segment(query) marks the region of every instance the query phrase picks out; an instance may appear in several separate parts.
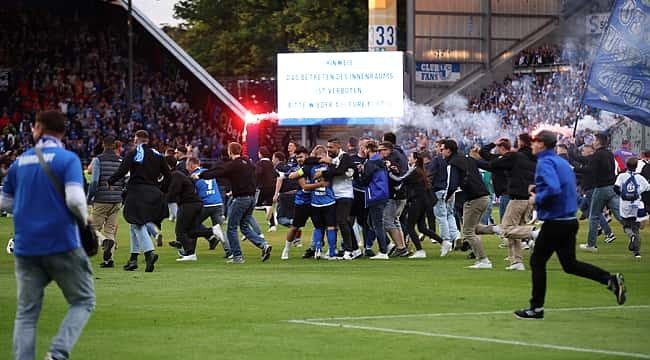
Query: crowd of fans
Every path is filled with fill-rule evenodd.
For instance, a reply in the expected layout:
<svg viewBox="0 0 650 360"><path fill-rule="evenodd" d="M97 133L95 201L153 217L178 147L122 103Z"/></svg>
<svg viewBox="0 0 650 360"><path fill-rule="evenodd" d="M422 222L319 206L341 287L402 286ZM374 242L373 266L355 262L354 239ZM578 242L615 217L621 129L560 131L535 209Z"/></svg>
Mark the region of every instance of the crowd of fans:
<svg viewBox="0 0 650 360"><path fill-rule="evenodd" d="M152 135L152 144L161 150L167 147L191 145L200 157L215 158L221 148L215 124L207 120L203 111L192 108L188 101L189 82L180 76L170 60L159 68L152 67L151 62L136 56L134 66L134 93L131 108L127 107L127 78L128 70L126 29L86 18L58 16L48 11L28 10L17 12L6 9L0 11L0 39L6 46L0 57L0 67L9 69L11 76L10 92L0 120L3 135L0 150L3 154L9 151L20 152L31 144L30 127L36 112L46 109L57 109L66 114L69 121L65 143L86 162L98 153L102 138L110 135L119 139L130 140L137 129L146 129Z"/></svg>

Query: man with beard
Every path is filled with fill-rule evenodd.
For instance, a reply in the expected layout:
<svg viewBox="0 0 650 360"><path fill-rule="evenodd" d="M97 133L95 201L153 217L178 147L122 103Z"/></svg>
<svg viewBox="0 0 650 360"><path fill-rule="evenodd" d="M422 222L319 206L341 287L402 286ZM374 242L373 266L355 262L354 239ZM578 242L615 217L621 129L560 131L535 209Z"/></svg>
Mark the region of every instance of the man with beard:
<svg viewBox="0 0 650 360"><path fill-rule="evenodd" d="M315 177L318 178L322 177L326 180L332 182L332 187L336 201L335 207L336 215L336 223L342 238L344 251L343 260L352 260L362 255L352 233L352 222L350 216L350 212L354 203L354 194L352 181L354 173L354 164L351 157L342 149L339 139L335 138L328 140L327 149L329 157L321 158L322 163L329 164L329 168L322 172L317 172Z"/></svg>
<svg viewBox="0 0 650 360"><path fill-rule="evenodd" d="M118 169L108 180L109 189L129 172L130 174L124 208L124 218L130 224L131 256L124 269L130 271L137 269L137 258L141 250L145 255L146 265L145 272L153 272L155 263L158 259L158 255L154 253L154 246L146 227L147 223L154 222L167 216L167 208L164 195L158 185L158 178L162 175L166 180L171 178L170 170L164 157L155 149L149 145L149 133L144 130L138 130L135 134L134 143L136 148L125 156L124 160Z"/></svg>

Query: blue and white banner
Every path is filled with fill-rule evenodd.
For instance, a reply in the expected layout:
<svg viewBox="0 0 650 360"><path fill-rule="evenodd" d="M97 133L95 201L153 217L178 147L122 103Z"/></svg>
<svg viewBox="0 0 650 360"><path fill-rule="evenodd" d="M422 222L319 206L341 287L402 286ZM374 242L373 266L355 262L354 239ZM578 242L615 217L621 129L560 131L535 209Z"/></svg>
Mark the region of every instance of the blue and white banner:
<svg viewBox="0 0 650 360"><path fill-rule="evenodd" d="M416 81L421 82L441 82L456 81L460 79L460 64L456 63L440 63L418 62L416 64Z"/></svg>
<svg viewBox="0 0 650 360"><path fill-rule="evenodd" d="M649 127L650 125L650 0L617 0L612 9L607 26L601 40L601 44L595 56L583 98L583 104L620 114L631 118Z"/></svg>

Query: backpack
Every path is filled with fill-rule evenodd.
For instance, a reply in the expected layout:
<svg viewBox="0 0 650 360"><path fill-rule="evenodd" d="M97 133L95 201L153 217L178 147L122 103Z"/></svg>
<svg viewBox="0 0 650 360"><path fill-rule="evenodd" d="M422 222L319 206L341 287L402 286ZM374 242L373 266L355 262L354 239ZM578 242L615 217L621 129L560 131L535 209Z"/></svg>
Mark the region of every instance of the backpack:
<svg viewBox="0 0 650 360"><path fill-rule="evenodd" d="M639 188L637 181L635 179L635 174L632 172L630 172L630 177L626 180L621 189L621 199L627 201L635 201L640 197L638 192Z"/></svg>

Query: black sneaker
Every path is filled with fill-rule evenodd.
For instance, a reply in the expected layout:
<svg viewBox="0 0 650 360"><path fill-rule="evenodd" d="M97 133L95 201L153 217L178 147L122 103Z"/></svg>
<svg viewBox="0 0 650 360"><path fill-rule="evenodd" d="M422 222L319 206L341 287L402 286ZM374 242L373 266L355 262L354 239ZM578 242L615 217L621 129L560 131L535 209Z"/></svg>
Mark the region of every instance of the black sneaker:
<svg viewBox="0 0 650 360"><path fill-rule="evenodd" d="M114 262L113 260L109 260L107 261L103 261L100 265L101 268L113 268L114 266Z"/></svg>
<svg viewBox="0 0 650 360"><path fill-rule="evenodd" d="M369 257L374 257L376 255L374 251L371 249L365 249L364 254L364 256Z"/></svg>
<svg viewBox="0 0 650 360"><path fill-rule="evenodd" d="M609 244L615 240L616 240L616 237L614 233L610 233L612 234L607 235L605 239L604 238L604 242Z"/></svg>
<svg viewBox="0 0 650 360"><path fill-rule="evenodd" d="M471 246L469 242L467 241L462 241L460 248L461 251L464 252L465 252L471 249Z"/></svg>
<svg viewBox="0 0 650 360"><path fill-rule="evenodd" d="M476 259L476 254L475 256L474 252L469 252L467 256L468 259Z"/></svg>
<svg viewBox="0 0 650 360"><path fill-rule="evenodd" d="M622 274L618 273L611 277L609 281L608 288L615 294L618 305L622 305L625 303L626 299L627 292L626 288L624 284L624 278Z"/></svg>
<svg viewBox="0 0 650 360"><path fill-rule="evenodd" d="M524 309L518 310L514 312L515 317L519 319L530 320L542 320L544 317L544 309L542 308L538 308L534 309L532 308L527 308L529 309Z"/></svg>
<svg viewBox="0 0 650 360"><path fill-rule="evenodd" d="M407 247L395 250L393 254L392 253L392 257L407 257L411 254L410 253Z"/></svg>
<svg viewBox="0 0 650 360"><path fill-rule="evenodd" d="M304 259L308 259L313 258L315 253L314 249L309 248L307 249L306 249L302 257Z"/></svg>
<svg viewBox="0 0 650 360"><path fill-rule="evenodd" d="M270 258L272 247L271 245L266 245L262 250L261 257L261 261L264 262L268 260Z"/></svg>
<svg viewBox="0 0 650 360"><path fill-rule="evenodd" d="M158 254L153 253L148 257L146 259L146 265L145 272L153 272L154 270L154 265L158 259L159 258Z"/></svg>
<svg viewBox="0 0 650 360"><path fill-rule="evenodd" d="M137 260L129 260L123 267L124 270L128 271L132 271L137 269L138 267Z"/></svg>
<svg viewBox="0 0 650 360"><path fill-rule="evenodd" d="M172 247L177 248L175 249L180 249L182 248L182 244L180 242L176 241L170 241L168 244Z"/></svg>
<svg viewBox="0 0 650 360"><path fill-rule="evenodd" d="M217 246L221 240L217 238L217 236L216 235L212 235L209 239L208 237L209 245L209 250L214 250Z"/></svg>

